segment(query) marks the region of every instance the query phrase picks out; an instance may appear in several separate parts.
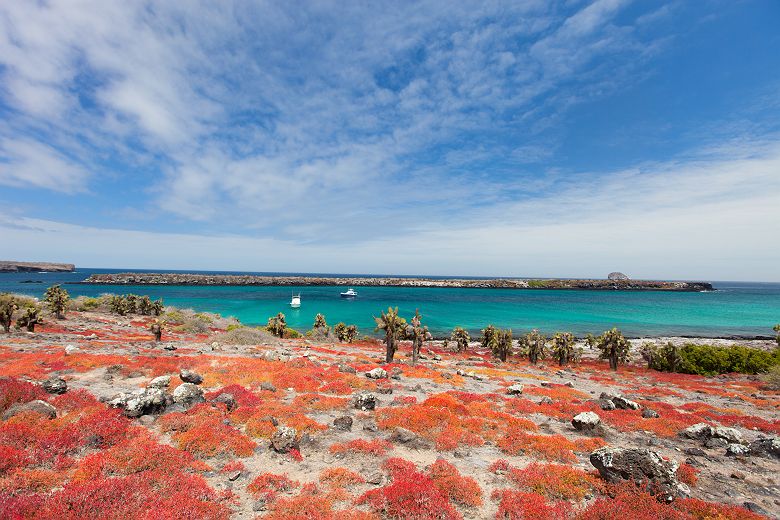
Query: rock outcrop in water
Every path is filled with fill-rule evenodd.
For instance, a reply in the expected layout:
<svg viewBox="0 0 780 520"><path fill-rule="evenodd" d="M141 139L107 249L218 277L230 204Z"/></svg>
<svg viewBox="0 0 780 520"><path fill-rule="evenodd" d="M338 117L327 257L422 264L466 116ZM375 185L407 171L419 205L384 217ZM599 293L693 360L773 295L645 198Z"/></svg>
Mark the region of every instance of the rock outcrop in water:
<svg viewBox="0 0 780 520"><path fill-rule="evenodd" d="M442 279L420 278L364 277L331 277L235 275L190 274L182 273L114 273L112 274L93 274L81 283L89 284L140 285L253 286L359 286L475 288L534 289L626 290L649 290L694 292L712 290L712 284L703 282L675 282L642 280L552 279L542 280L520 279Z"/></svg>
<svg viewBox="0 0 780 520"><path fill-rule="evenodd" d="M41 272L45 271L52 272L71 272L75 270L75 264L39 262L26 262L4 261L0 261L0 272Z"/></svg>

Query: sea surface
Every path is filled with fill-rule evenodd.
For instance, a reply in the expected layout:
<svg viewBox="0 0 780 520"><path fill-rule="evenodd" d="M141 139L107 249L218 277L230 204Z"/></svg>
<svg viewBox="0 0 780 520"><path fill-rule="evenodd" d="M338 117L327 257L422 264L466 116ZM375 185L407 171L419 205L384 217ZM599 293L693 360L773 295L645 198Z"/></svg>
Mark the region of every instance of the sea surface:
<svg viewBox="0 0 780 520"><path fill-rule="evenodd" d="M474 334L487 324L512 328L516 336L535 327L546 333L569 331L575 334L599 333L615 325L630 337L669 336L742 337L773 336L772 326L780 321L780 283L713 282L716 291L693 293L680 292L486 289L357 287L358 296L355 300L341 299L339 294L345 287L296 287L120 286L69 284L83 280L93 273L140 271L127 269L82 269L72 273L0 273L0 292L11 292L41 297L49 285L62 283L71 295L97 296L106 293L134 293L163 299L165 304L237 317L242 323L253 325L265 324L269 316L283 311L289 326L302 331L310 329L316 313L323 313L331 325L341 321L357 325L361 334L374 334L374 317L390 306L397 306L402 315L408 318L419 308L424 322L435 336L442 337L456 326L462 326ZM302 305L300 309L290 309L289 303L292 292L301 293ZM215 273L210 274L304 274L308 273ZM312 276L329 276L325 274L308 274ZM42 283L21 283L25 281L37 281Z"/></svg>

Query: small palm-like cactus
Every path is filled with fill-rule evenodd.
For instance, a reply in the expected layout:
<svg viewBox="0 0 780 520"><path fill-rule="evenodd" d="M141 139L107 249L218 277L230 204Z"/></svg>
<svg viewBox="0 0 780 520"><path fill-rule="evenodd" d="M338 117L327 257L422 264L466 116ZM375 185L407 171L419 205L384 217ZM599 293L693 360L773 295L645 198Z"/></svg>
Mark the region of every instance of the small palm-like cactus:
<svg viewBox="0 0 780 520"><path fill-rule="evenodd" d="M573 335L567 332L565 333L557 332L552 339L552 349L553 357L558 361L560 366L563 366L571 362L576 362L580 359L581 352L579 348L575 347L575 340Z"/></svg>
<svg viewBox="0 0 780 520"><path fill-rule="evenodd" d="M268 318L267 330L276 336L283 338L285 333L286 328L286 324L285 315L280 312L275 316Z"/></svg>
<svg viewBox="0 0 780 520"><path fill-rule="evenodd" d="M137 304L137 310L139 314L149 316L152 312L152 303L148 295L144 295L138 299Z"/></svg>
<svg viewBox="0 0 780 520"><path fill-rule="evenodd" d="M11 323L14 313L18 309L18 305L12 295L7 293L0 294L0 323L6 333L10 332Z"/></svg>
<svg viewBox="0 0 780 520"><path fill-rule="evenodd" d="M352 343L357 336L357 327L354 325L347 325L343 322L339 322L334 328L334 332L340 342Z"/></svg>
<svg viewBox="0 0 780 520"><path fill-rule="evenodd" d="M493 355L497 358L504 362L506 361L508 357L512 352L512 329L502 329L497 331L496 337L496 341L494 342Z"/></svg>
<svg viewBox="0 0 780 520"><path fill-rule="evenodd" d="M544 335L540 334L538 330L534 329L520 339L520 345L523 350L532 364L536 364L540 359L544 359L547 355L546 338Z"/></svg>
<svg viewBox="0 0 780 520"><path fill-rule="evenodd" d="M374 317L377 331L383 330L385 333L386 357L386 363L392 362L397 348L396 341L404 336L406 328L406 321L398 315L398 308L389 307L387 312L381 312L380 317Z"/></svg>
<svg viewBox="0 0 780 520"><path fill-rule="evenodd" d="M120 316L124 316L129 313L128 307L127 300L124 296L118 295L113 295L110 299L108 304L111 312Z"/></svg>
<svg viewBox="0 0 780 520"><path fill-rule="evenodd" d="M455 327L452 332L450 337L451 341L455 342L457 352L462 352L468 349L469 343L471 339L469 334L464 328L460 327Z"/></svg>
<svg viewBox="0 0 780 520"><path fill-rule="evenodd" d="M63 319L70 297L67 291L58 284L50 287L46 290L44 300L50 310L55 316L58 319Z"/></svg>
<svg viewBox="0 0 780 520"><path fill-rule="evenodd" d="M780 345L780 324L776 324L773 328L777 335L776 336L776 341L779 347Z"/></svg>
<svg viewBox="0 0 780 520"><path fill-rule="evenodd" d="M483 329L482 328L480 342L481 348L486 349L491 351L491 352L495 350L498 339L498 331L493 325L489 325Z"/></svg>
<svg viewBox="0 0 780 520"><path fill-rule="evenodd" d="M601 351L600 358L609 360L611 370L617 370L618 364L625 364L630 358L630 344L623 335L617 328L612 328L611 330L605 331L602 335L598 337L596 347Z"/></svg>
<svg viewBox="0 0 780 520"><path fill-rule="evenodd" d="M36 305L26 307L24 314L17 319L16 324L17 329L25 328L29 332L34 332L35 325L40 324L41 320L40 314L42 309Z"/></svg>
<svg viewBox="0 0 780 520"><path fill-rule="evenodd" d="M152 302L151 309L151 315L155 316L159 316L163 313L164 307L163 300L161 298Z"/></svg>
<svg viewBox="0 0 780 520"><path fill-rule="evenodd" d="M418 308L410 322L410 325L407 329L407 337L412 340L412 364L415 365L418 361L421 348L423 344L430 336L427 326L422 325L421 316Z"/></svg>
<svg viewBox="0 0 780 520"><path fill-rule="evenodd" d="M320 313L315 315L315 320L313 325L313 329L320 331L327 335L330 331L330 327L328 326L324 315Z"/></svg>

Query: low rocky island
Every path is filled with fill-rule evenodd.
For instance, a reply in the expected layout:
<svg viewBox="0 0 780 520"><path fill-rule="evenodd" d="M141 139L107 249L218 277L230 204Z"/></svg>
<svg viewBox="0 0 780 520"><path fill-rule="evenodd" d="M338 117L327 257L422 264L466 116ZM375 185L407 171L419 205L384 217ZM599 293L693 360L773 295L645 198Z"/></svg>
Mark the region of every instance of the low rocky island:
<svg viewBox="0 0 780 520"><path fill-rule="evenodd" d="M696 292L713 290L712 284L704 282L682 282L618 279L455 279L380 277L322 277L298 276L223 275L173 273L113 273L109 274L93 274L80 283L89 284L126 285L189 285L212 286L365 286L450 288L549 289L612 290L642 290Z"/></svg>
<svg viewBox="0 0 780 520"><path fill-rule="evenodd" d="M76 269L74 264L62 263L34 262L0 261L0 273L5 272L72 272Z"/></svg>

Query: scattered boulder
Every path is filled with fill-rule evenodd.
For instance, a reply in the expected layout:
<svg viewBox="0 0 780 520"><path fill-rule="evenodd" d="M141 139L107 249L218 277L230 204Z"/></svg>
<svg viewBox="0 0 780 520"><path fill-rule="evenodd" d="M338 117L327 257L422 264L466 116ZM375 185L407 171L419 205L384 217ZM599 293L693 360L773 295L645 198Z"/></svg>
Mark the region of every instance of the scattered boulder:
<svg viewBox="0 0 780 520"><path fill-rule="evenodd" d="M679 434L690 439L695 439L704 440L712 436L713 430L712 426L706 423L697 423L685 429Z"/></svg>
<svg viewBox="0 0 780 520"><path fill-rule="evenodd" d="M365 376L371 379L386 379L388 376L387 371L381 368L382 367L377 367L365 373Z"/></svg>
<svg viewBox="0 0 780 520"><path fill-rule="evenodd" d="M339 364L338 367L339 372L343 373L356 374L356 369L353 367L349 365L345 364Z"/></svg>
<svg viewBox="0 0 780 520"><path fill-rule="evenodd" d="M509 395L520 395L523 393L524 385L517 383L519 384L514 384L508 387L507 386L506 393Z"/></svg>
<svg viewBox="0 0 780 520"><path fill-rule="evenodd" d="M574 428L580 431L591 432L598 428L602 422L600 418L595 412L583 412L572 418L571 423L574 427Z"/></svg>
<svg viewBox="0 0 780 520"><path fill-rule="evenodd" d="M600 400L608 400L612 402L616 408L622 409L626 409L639 410L641 405L620 395L610 394L603 391L600 395Z"/></svg>
<svg viewBox="0 0 780 520"><path fill-rule="evenodd" d="M641 414L643 418L659 418L660 416L657 412L653 410L648 408L644 408Z"/></svg>
<svg viewBox="0 0 780 520"><path fill-rule="evenodd" d="M366 483L378 486L382 484L384 480L384 475L380 472L376 472L371 474L366 478Z"/></svg>
<svg viewBox="0 0 780 520"><path fill-rule="evenodd" d="M241 477L242 473L241 471L236 471L231 473L228 475L228 479L231 483L232 482L236 480L240 477Z"/></svg>
<svg viewBox="0 0 780 520"><path fill-rule="evenodd" d="M372 410L376 409L377 399L374 394L366 392L360 392L355 396L354 401L354 408L365 411Z"/></svg>
<svg viewBox="0 0 780 520"><path fill-rule="evenodd" d="M727 445L726 451L726 455L735 457L740 456L746 456L750 455L750 448L741 444L735 443L731 443Z"/></svg>
<svg viewBox="0 0 780 520"><path fill-rule="evenodd" d="M64 394L67 390L67 384L65 380L58 376L52 376L46 380L42 384L42 386L47 393L52 394Z"/></svg>
<svg viewBox="0 0 780 520"><path fill-rule="evenodd" d="M173 351L177 350L177 347L172 344L165 344L167 345L163 346L163 349L167 351Z"/></svg>
<svg viewBox="0 0 780 520"><path fill-rule="evenodd" d="M665 460L656 452L648 449L603 447L590 454L590 462L597 469L604 480L610 483L631 480L638 482L647 481L662 495L665 500L670 501L677 497L687 497L690 493L690 489L685 484L678 482L676 474L679 464L672 460Z"/></svg>
<svg viewBox="0 0 780 520"><path fill-rule="evenodd" d="M611 400L607 399L600 399L599 398L598 403L601 409L607 411L615 410L615 405Z"/></svg>
<svg viewBox="0 0 780 520"><path fill-rule="evenodd" d="M540 400L538 404L542 405L547 404L553 404L553 399L548 396L543 396Z"/></svg>
<svg viewBox="0 0 780 520"><path fill-rule="evenodd" d="M191 370L187 369L181 369L179 376L183 382L198 385L203 382L203 377L199 374Z"/></svg>
<svg viewBox="0 0 780 520"><path fill-rule="evenodd" d="M233 394L226 392L224 392L215 397L212 402L215 403L220 403L225 405L229 412L237 407L237 403L235 398Z"/></svg>
<svg viewBox="0 0 780 520"><path fill-rule="evenodd" d="M57 409L53 405L41 400L33 400L33 401L13 405L4 412L2 419L6 420L19 414L27 412L37 413L51 419L56 418Z"/></svg>
<svg viewBox="0 0 780 520"><path fill-rule="evenodd" d="M390 437L391 442L396 442L402 444L407 444L413 441L417 438L417 435L409 430L405 429L406 428L396 427Z"/></svg>
<svg viewBox="0 0 780 520"><path fill-rule="evenodd" d="M727 440L722 438L714 437L707 438L704 443L704 446L711 449L714 448L718 448L725 447L729 444Z"/></svg>
<svg viewBox="0 0 780 520"><path fill-rule="evenodd" d="M714 428L713 427L712 435L713 437L720 438L724 439L730 443L743 444L743 438L741 432L733 428L719 426Z"/></svg>
<svg viewBox="0 0 780 520"><path fill-rule="evenodd" d="M276 392L277 388L272 383L264 381L260 385L260 389L263 390L272 392Z"/></svg>
<svg viewBox="0 0 780 520"><path fill-rule="evenodd" d="M113 407L122 409L125 416L130 417L139 417L163 411L168 403L165 392L158 388L146 388L127 393L120 393L111 398L107 404Z"/></svg>
<svg viewBox="0 0 780 520"><path fill-rule="evenodd" d="M65 351L65 355L71 355L76 353L80 351L81 350L73 345L67 345L64 350Z"/></svg>
<svg viewBox="0 0 780 520"><path fill-rule="evenodd" d="M278 453L287 453L292 449L298 449L297 432L296 428L286 427L279 427L271 438L271 448Z"/></svg>
<svg viewBox="0 0 780 520"><path fill-rule="evenodd" d="M377 424L373 421L365 421L362 428L364 431L373 432L377 432L378 428Z"/></svg>
<svg viewBox="0 0 780 520"><path fill-rule="evenodd" d="M152 415L143 415L138 418L140 424L144 425L145 426L149 426L155 422L156 421L156 417Z"/></svg>
<svg viewBox="0 0 780 520"><path fill-rule="evenodd" d="M341 416L334 419L333 424L334 428L338 430L347 431L351 431L353 423L352 417L348 416Z"/></svg>
<svg viewBox="0 0 780 520"><path fill-rule="evenodd" d="M175 403L181 404L186 407L189 407L205 401L202 389L192 383L186 382L178 386L173 392L173 399Z"/></svg>
<svg viewBox="0 0 780 520"><path fill-rule="evenodd" d="M390 373L390 378L394 379L395 380L400 380L403 374L402 370L398 367L392 367Z"/></svg>
<svg viewBox="0 0 780 520"><path fill-rule="evenodd" d="M764 457L772 457L780 459L780 438L774 437L760 437L750 443L749 447L752 454Z"/></svg>
<svg viewBox="0 0 780 520"><path fill-rule="evenodd" d="M685 448L684 453L687 455L693 456L702 457L706 456L706 451L705 453L702 449L693 447L694 448Z"/></svg>
<svg viewBox="0 0 780 520"><path fill-rule="evenodd" d="M743 502L743 507L749 511L766 517L771 519L771 513L762 507L757 504L753 502Z"/></svg>
<svg viewBox="0 0 780 520"><path fill-rule="evenodd" d="M171 379L171 375L162 375L152 379L147 386L147 388L151 388L166 389L170 385Z"/></svg>

